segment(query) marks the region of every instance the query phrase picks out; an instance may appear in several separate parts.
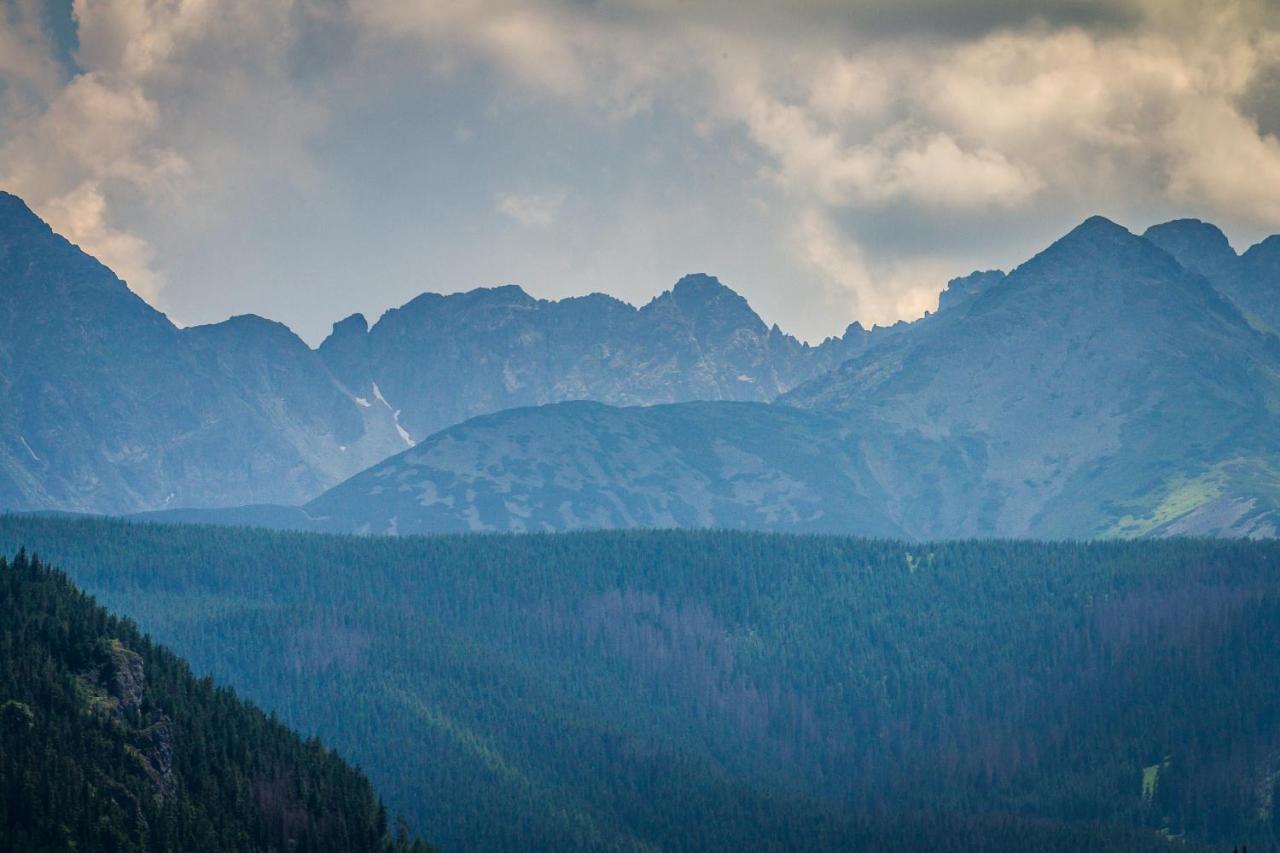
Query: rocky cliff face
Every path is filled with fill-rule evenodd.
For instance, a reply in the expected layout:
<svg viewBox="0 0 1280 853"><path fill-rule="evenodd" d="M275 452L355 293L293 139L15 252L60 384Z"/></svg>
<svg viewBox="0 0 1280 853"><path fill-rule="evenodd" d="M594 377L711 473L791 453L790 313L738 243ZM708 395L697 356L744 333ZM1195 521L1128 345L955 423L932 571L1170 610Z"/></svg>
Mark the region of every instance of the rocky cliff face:
<svg viewBox="0 0 1280 853"><path fill-rule="evenodd" d="M1143 234L1146 239L1168 252L1184 267L1203 276L1221 293L1237 306L1255 328L1280 335L1280 237L1273 236L1248 249L1242 256L1238 256L1221 230L1212 224L1193 219L1182 219L1154 226Z"/></svg>
<svg viewBox="0 0 1280 853"><path fill-rule="evenodd" d="M173 767L174 745L174 724L168 716L152 709L144 709L145 671L143 658L117 640L101 640L97 646L98 666L77 677L84 703L85 712L106 717L126 745L123 752L149 780L154 798L161 804L174 800L177 792L177 781ZM140 803L130 802L132 809L141 814Z"/></svg>
<svg viewBox="0 0 1280 853"><path fill-rule="evenodd" d="M343 320L319 349L320 356L345 386L363 399L380 401L399 414L399 423L415 441L468 418L509 408L576 400L591 400L616 405L642 405L700 400L767 401L862 351L868 335L855 326L843 337L812 347L764 323L743 298L708 275L690 275L640 309L601 294L558 301L536 300L514 285L448 296L427 293L385 315L370 329L359 315Z"/></svg>

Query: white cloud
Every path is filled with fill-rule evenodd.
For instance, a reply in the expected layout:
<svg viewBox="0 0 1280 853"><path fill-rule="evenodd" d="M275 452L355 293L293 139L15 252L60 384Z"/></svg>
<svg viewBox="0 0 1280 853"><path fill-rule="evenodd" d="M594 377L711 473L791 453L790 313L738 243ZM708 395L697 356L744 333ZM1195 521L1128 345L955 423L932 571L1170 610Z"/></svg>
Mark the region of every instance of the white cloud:
<svg viewBox="0 0 1280 853"><path fill-rule="evenodd" d="M153 300L162 288L163 281L152 268L152 252L140 237L110 227L106 220L106 200L95 184L87 182L64 195L48 200L44 206L45 216L51 221L59 224L58 230L87 249L101 262L113 271L137 293L148 300Z"/></svg>
<svg viewBox="0 0 1280 853"><path fill-rule="evenodd" d="M865 325L890 325L901 319L916 319L937 306L939 287L938 282L947 280L948 268L936 261L919 260L873 264L861 248L838 230L820 210L809 209L798 218L793 238L803 259L816 271L827 290L827 301L852 307L855 316Z"/></svg>
<svg viewBox="0 0 1280 853"><path fill-rule="evenodd" d="M75 0L73 12L77 25L76 61L82 70L63 79L56 73L41 71L39 93L22 116L9 120L0 149L0 185L24 197L53 227L113 268L143 295L154 299L166 282L154 265L155 253L129 219L163 218L166 208L191 215L212 204L220 193L234 193L239 182L266 171L300 177L308 175L303 145L320 109L296 95L286 70L295 3L290 0L186 0L180 4L154 0ZM21 76L0 60L0 74L7 83ZM0 26L0 56L12 37ZM47 37L43 45L48 63L56 67ZM131 209L147 215L124 215Z"/></svg>
<svg viewBox="0 0 1280 853"><path fill-rule="evenodd" d="M0 79L8 85L4 104L6 113L25 113L27 99L45 97L57 89L62 73L53 57L51 41L43 26L41 5L38 0L18 0L0 7Z"/></svg>
<svg viewBox="0 0 1280 853"><path fill-rule="evenodd" d="M554 224L567 197L567 193L561 190L542 193L527 194L511 193L499 193L494 201L497 210L525 227L546 228Z"/></svg>

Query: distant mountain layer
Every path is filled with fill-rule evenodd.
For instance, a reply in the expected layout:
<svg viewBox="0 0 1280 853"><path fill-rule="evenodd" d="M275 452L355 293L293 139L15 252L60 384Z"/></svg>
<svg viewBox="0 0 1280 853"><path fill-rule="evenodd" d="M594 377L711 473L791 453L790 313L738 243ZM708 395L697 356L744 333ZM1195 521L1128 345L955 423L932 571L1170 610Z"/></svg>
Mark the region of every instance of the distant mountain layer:
<svg viewBox="0 0 1280 853"><path fill-rule="evenodd" d="M904 536L885 508L887 501L861 451L856 431L831 418L784 407L743 403L703 403L623 409L592 403L565 404L505 411L456 426L330 490L302 508L318 528L381 533L419 533L449 531L661 527L764 529L804 532L856 530L876 536Z"/></svg>
<svg viewBox="0 0 1280 853"><path fill-rule="evenodd" d="M1183 266L1156 245L1102 218L1093 218L956 311L944 312L783 397L782 403L857 419L873 418L953 447L966 447L978 464L976 484L938 478L936 511L908 528L917 535L1084 536L1165 533L1275 535L1280 523L1280 339L1259 330L1203 276Z"/></svg>
<svg viewBox="0 0 1280 853"><path fill-rule="evenodd" d="M1154 227L1140 237L1100 217L1090 219L1016 270L980 272L950 282L934 315L868 332L854 324L843 337L812 348L763 323L742 298L711 277L692 274L639 310L602 294L550 303L509 287L419 297L370 326L359 314L342 321L316 351L279 324L250 316L179 331L104 268L55 235L11 195L0 198L0 396L0 508L91 511L360 532L409 532L683 526L843 532L914 537L1011 536L1275 535L1280 528L1280 341L1276 334L1280 239L1270 238L1238 256L1214 226L1185 219Z"/></svg>
<svg viewBox="0 0 1280 853"><path fill-rule="evenodd" d="M299 503L451 424L509 407L588 399L620 405L700 400L768 401L861 351L871 336L855 324L844 337L813 348L763 323L742 298L709 276L690 276L640 310L601 294L558 302L534 299L513 286L447 296L426 293L369 327L359 314L339 323L318 351L310 349L285 326L251 315L216 324L180 330L140 299L106 268L54 233L14 196L0 193L0 416L0 508L118 512L263 503Z"/></svg>
<svg viewBox="0 0 1280 853"><path fill-rule="evenodd" d="M360 314L340 322L318 350L333 374L358 397L396 410L400 425L415 441L474 416L511 408L574 400L590 400L616 405L641 405L688 401L767 401L834 367L864 348L868 335L855 325L843 339L830 339L815 349L764 323L743 298L708 275L688 275L640 310L602 293L558 302L535 299L514 285L455 295L423 294L402 307L388 312L370 329Z"/></svg>
<svg viewBox="0 0 1280 853"><path fill-rule="evenodd" d="M385 813L365 778L315 740L303 739L226 689L196 679L185 663L98 607L57 572L22 553L11 563L0 557L0 809L4 850L289 851L426 851L427 847L391 841Z"/></svg>
<svg viewBox="0 0 1280 853"><path fill-rule="evenodd" d="M986 274L952 283L949 308L908 326L884 331L859 355L768 405L699 404L624 409L571 405L512 411L455 426L328 491L295 514L263 519L263 523L374 533L682 526L903 535L923 539L979 536L1088 537L1171 535L1275 536L1280 527L1280 339L1260 329L1206 280L1152 242L1095 217L1007 276Z"/></svg>

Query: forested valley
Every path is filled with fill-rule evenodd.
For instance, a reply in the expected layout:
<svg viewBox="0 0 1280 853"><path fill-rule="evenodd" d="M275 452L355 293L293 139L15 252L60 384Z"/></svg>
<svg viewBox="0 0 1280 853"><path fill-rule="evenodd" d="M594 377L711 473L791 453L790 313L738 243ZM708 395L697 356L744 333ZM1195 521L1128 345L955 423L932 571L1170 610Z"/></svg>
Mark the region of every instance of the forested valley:
<svg viewBox="0 0 1280 853"><path fill-rule="evenodd" d="M1280 772L1280 543L1194 540L1077 543L975 542L916 544L835 537L706 532L652 532L372 538L8 515L0 520L0 550L26 549L64 568L77 583L209 674L359 765L412 829L445 849L555 847L730 849L773 847L904 849L1193 849L1198 844L1266 849L1280 838L1274 799Z"/></svg>
<svg viewBox="0 0 1280 853"><path fill-rule="evenodd" d="M403 834L392 840L385 809L364 777L315 739L304 740L272 717L238 699L234 691L194 677L185 663L77 591L64 575L19 551L12 562L0 558L0 828L0 849L17 851L70 850L131 851L379 851L383 853L426 853L428 846Z"/></svg>

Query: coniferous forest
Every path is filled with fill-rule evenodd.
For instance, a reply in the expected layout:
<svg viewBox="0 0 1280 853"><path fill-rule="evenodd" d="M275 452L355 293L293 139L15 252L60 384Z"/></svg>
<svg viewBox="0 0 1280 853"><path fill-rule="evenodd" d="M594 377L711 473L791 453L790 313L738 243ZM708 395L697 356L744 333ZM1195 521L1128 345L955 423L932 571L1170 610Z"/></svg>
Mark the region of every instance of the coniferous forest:
<svg viewBox="0 0 1280 853"><path fill-rule="evenodd" d="M0 520L0 549L24 548L64 568L75 582L213 677L364 768L391 812L404 814L412 830L447 849L602 847L684 849L836 848L897 849L1273 849L1280 835L1275 799L1280 770L1280 544L1274 541L972 542L917 544L835 537L709 532L653 532L374 538L8 515ZM325 755L260 719L263 747L243 757L259 767L285 749L355 810L340 819L344 830L376 843L382 829L369 789ZM86 638L66 671L101 674L110 655ZM32 706L10 675L3 698ZM146 657L152 647L120 633L123 644ZM162 655L151 679L181 665ZM203 755L232 751L213 736ZM178 721L180 708L157 702L157 710Z"/></svg>
<svg viewBox="0 0 1280 853"><path fill-rule="evenodd" d="M425 844L389 837L386 812L367 780L314 738L306 740L208 678L196 679L183 661L138 632L132 624L113 617L80 592L60 573L20 551L11 563L0 558L0 828L0 849L18 851L71 850L134 851L427 851Z"/></svg>

